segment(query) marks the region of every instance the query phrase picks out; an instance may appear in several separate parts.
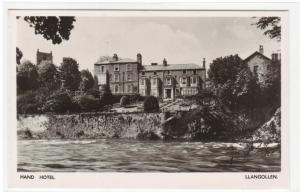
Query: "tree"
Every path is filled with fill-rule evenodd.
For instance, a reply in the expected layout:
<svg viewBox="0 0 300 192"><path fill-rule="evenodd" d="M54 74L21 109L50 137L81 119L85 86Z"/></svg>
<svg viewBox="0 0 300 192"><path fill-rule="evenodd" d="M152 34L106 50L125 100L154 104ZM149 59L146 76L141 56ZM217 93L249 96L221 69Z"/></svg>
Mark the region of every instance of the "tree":
<svg viewBox="0 0 300 192"><path fill-rule="evenodd" d="M265 30L264 33L264 35L266 35L270 37L272 39L276 38L279 42L281 39L281 26L280 21L281 23L281 18L279 17L261 17L255 24L258 29Z"/></svg>
<svg viewBox="0 0 300 192"><path fill-rule="evenodd" d="M57 17L53 16L25 16L24 19L29 25L30 27L34 27L35 33L35 34L39 34L43 36L46 40L51 40L53 44L59 44L64 40L69 40L70 34L71 31L74 27L73 23L76 21L75 17L71 16L61 16ZM19 17L16 18L19 19Z"/></svg>
<svg viewBox="0 0 300 192"><path fill-rule="evenodd" d="M129 96L122 96L120 100L120 106L125 107L130 103L130 99Z"/></svg>
<svg viewBox="0 0 300 192"><path fill-rule="evenodd" d="M235 80L236 76L239 72L239 71L247 66L243 61L238 55L229 55L231 56L220 57L214 60L213 61L208 71L208 76L211 81L216 85L225 83L229 80Z"/></svg>
<svg viewBox="0 0 300 192"><path fill-rule="evenodd" d="M81 74L78 68L79 68L79 65L75 59L67 57L68 58L63 58L63 61L60 66L59 69L60 78L65 89L72 91L78 90L79 85L81 80Z"/></svg>
<svg viewBox="0 0 300 192"><path fill-rule="evenodd" d="M43 107L43 111L47 112L51 112L62 113L69 111L73 109L73 105L72 101L70 97L67 93L63 91L63 92L59 90L55 92L48 98Z"/></svg>
<svg viewBox="0 0 300 192"><path fill-rule="evenodd" d="M103 90L101 90L100 95L100 106L102 107L106 105L110 105L113 104L114 97L113 96L111 92L110 87L107 83L106 86L105 84Z"/></svg>
<svg viewBox="0 0 300 192"><path fill-rule="evenodd" d="M20 65L18 66L17 79L17 87L19 91L33 90L38 88L38 74L36 66L29 61L25 61Z"/></svg>
<svg viewBox="0 0 300 192"><path fill-rule="evenodd" d="M59 79L57 67L54 64L47 61L42 61L38 67L39 81L40 86L46 89L47 90L52 90L57 89L59 88L61 83Z"/></svg>
<svg viewBox="0 0 300 192"><path fill-rule="evenodd" d="M93 88L94 84L94 79L91 73L87 68L86 70L82 70L81 73L80 71L81 75L80 90L85 92L86 91L92 88Z"/></svg>
<svg viewBox="0 0 300 192"><path fill-rule="evenodd" d="M16 48L16 60L17 64L20 64L20 61L23 56L23 54L21 50L17 47Z"/></svg>

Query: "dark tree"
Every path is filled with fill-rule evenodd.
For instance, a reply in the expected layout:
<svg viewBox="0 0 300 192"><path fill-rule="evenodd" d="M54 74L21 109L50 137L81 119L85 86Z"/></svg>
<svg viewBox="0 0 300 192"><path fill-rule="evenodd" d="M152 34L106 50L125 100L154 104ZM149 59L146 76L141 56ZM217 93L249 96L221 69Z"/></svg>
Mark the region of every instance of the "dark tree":
<svg viewBox="0 0 300 192"><path fill-rule="evenodd" d="M159 104L158 99L153 96L150 96L146 97L143 104L144 112L159 112Z"/></svg>
<svg viewBox="0 0 300 192"><path fill-rule="evenodd" d="M240 70L246 67L246 63L245 65L243 61L238 55L229 55L231 56L220 57L214 60L210 66L210 68L208 71L208 76L211 81L216 85L221 84L223 84L230 80L234 81L236 77Z"/></svg>
<svg viewBox="0 0 300 192"><path fill-rule="evenodd" d="M20 61L23 56L23 54L21 50L17 47L16 48L16 60L17 64L20 64Z"/></svg>
<svg viewBox="0 0 300 192"><path fill-rule="evenodd" d="M37 89L38 85L38 74L36 66L29 61L25 61L20 65L18 66L17 79L17 85L18 91L24 91Z"/></svg>
<svg viewBox="0 0 300 192"><path fill-rule="evenodd" d="M82 70L81 73L81 79L80 86L80 90L85 92L86 91L92 88L93 88L94 84L94 80L93 76L89 70L87 68L86 70Z"/></svg>
<svg viewBox="0 0 300 192"><path fill-rule="evenodd" d="M279 42L281 39L281 23L280 25L281 18L279 17L262 17L254 24L256 25L258 29L264 30L264 35L266 35L270 37L272 39L276 38Z"/></svg>
<svg viewBox="0 0 300 192"><path fill-rule="evenodd" d="M63 62L61 64L59 68L60 78L62 82L64 88L73 91L78 90L81 79L81 74L78 68L79 68L79 65L75 59L71 58L67 57L69 58L63 58Z"/></svg>
<svg viewBox="0 0 300 192"><path fill-rule="evenodd" d="M42 87L46 89L47 90L52 90L57 89L59 88L61 83L59 79L59 76L57 68L54 64L51 63L46 61L42 61L38 67L39 81L40 87Z"/></svg>
<svg viewBox="0 0 300 192"><path fill-rule="evenodd" d="M110 87L109 85L104 85L104 87L100 92L100 106L102 107L106 105L110 105L113 104L114 98L111 92Z"/></svg>
<svg viewBox="0 0 300 192"><path fill-rule="evenodd" d="M69 16L61 16L57 17L53 16L25 16L24 19L27 23L29 23L30 27L33 27L35 31L35 34L39 34L43 36L46 40L51 40L53 44L59 44L64 40L69 40L71 30L74 28L73 22L74 24L75 20L76 22L75 17Z"/></svg>

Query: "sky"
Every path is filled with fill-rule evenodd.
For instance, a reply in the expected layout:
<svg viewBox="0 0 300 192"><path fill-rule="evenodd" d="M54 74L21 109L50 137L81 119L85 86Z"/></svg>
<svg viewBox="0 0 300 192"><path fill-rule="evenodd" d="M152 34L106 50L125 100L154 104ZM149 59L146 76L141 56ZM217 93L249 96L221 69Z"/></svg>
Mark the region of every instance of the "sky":
<svg viewBox="0 0 300 192"><path fill-rule="evenodd" d="M256 18L234 17L187 17L183 18L161 17L77 17L69 40L53 46L52 42L45 39L40 35L35 35L33 30L24 20L20 19L16 20L17 24L17 46L23 51L23 57L21 61L29 60L35 63L37 49L43 52L48 52L52 51L54 64L59 66L63 57L71 57L77 60L80 69L88 69L92 71L95 62L102 56L111 56L115 53L122 58L127 58L136 59L137 53L142 53L143 65L148 65L154 62L161 64L165 57L169 64L175 64L194 63L202 66L202 61L204 57L208 66L215 58L233 54L237 54L243 59L259 49L259 45L263 45L265 55L270 57L271 53L280 50L280 43L274 39L270 39L252 24L258 19Z"/></svg>

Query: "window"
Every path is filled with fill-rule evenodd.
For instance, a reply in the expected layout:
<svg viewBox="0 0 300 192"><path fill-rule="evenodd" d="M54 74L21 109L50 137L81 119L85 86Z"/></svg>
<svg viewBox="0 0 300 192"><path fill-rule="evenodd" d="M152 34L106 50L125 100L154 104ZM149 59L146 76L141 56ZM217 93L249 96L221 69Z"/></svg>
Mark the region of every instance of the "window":
<svg viewBox="0 0 300 192"><path fill-rule="evenodd" d="M131 85L127 85L127 92L130 93L132 92L132 86Z"/></svg>
<svg viewBox="0 0 300 192"><path fill-rule="evenodd" d="M104 72L104 66L101 66L101 72Z"/></svg>
<svg viewBox="0 0 300 192"><path fill-rule="evenodd" d="M118 65L114 65L114 71L119 71L119 65L117 64Z"/></svg>
<svg viewBox="0 0 300 192"><path fill-rule="evenodd" d="M119 85L115 85L114 90L115 93L118 93L119 91Z"/></svg>
<svg viewBox="0 0 300 192"><path fill-rule="evenodd" d="M186 74L186 70L183 70L183 74Z"/></svg>
<svg viewBox="0 0 300 192"><path fill-rule="evenodd" d="M127 76L127 81L132 81L132 74L128 73Z"/></svg>
<svg viewBox="0 0 300 192"><path fill-rule="evenodd" d="M127 67L127 71L132 71L132 65L131 64L127 64L126 67Z"/></svg>
<svg viewBox="0 0 300 192"><path fill-rule="evenodd" d="M119 82L119 78L120 78L119 74L114 74L114 82Z"/></svg>
<svg viewBox="0 0 300 192"><path fill-rule="evenodd" d="M152 85L156 85L157 83L157 79L152 79Z"/></svg>
<svg viewBox="0 0 300 192"><path fill-rule="evenodd" d="M196 77L192 77L192 84L196 84L197 82L197 78Z"/></svg>
<svg viewBox="0 0 300 192"><path fill-rule="evenodd" d="M145 75L145 72L142 72L142 75Z"/></svg>
<svg viewBox="0 0 300 192"><path fill-rule="evenodd" d="M144 85L145 83L145 79L141 79L140 84L140 85Z"/></svg>
<svg viewBox="0 0 300 192"><path fill-rule="evenodd" d="M171 78L166 78L165 85L171 85Z"/></svg>
<svg viewBox="0 0 300 192"><path fill-rule="evenodd" d="M157 72L154 72L154 75L157 75Z"/></svg>
<svg viewBox="0 0 300 192"><path fill-rule="evenodd" d="M193 74L196 75L196 70L193 70Z"/></svg>
<svg viewBox="0 0 300 192"><path fill-rule="evenodd" d="M185 85L186 83L187 85L187 78L186 77L182 77L181 79L181 83Z"/></svg>
<svg viewBox="0 0 300 192"><path fill-rule="evenodd" d="M167 71L167 74L170 74L170 71Z"/></svg>
<svg viewBox="0 0 300 192"><path fill-rule="evenodd" d="M254 65L253 71L256 76L257 74L258 68L257 64L255 67Z"/></svg>

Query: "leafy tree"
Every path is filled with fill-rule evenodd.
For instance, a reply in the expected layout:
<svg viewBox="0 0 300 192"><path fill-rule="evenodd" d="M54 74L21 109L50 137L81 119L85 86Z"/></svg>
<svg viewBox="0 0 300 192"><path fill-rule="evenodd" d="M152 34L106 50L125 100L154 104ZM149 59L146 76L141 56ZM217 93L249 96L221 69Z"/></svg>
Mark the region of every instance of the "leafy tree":
<svg viewBox="0 0 300 192"><path fill-rule="evenodd" d="M114 97L113 96L110 89L110 86L107 84L106 86L105 84L103 90L100 91L100 106L102 107L106 105L110 105L113 104Z"/></svg>
<svg viewBox="0 0 300 192"><path fill-rule="evenodd" d="M18 66L17 79L17 87L19 91L23 91L37 89L38 87L38 74L36 66L29 61L25 61L20 65Z"/></svg>
<svg viewBox="0 0 300 192"><path fill-rule="evenodd" d="M29 22L29 26L34 28L35 32L35 34L39 34L43 36L46 40L51 40L53 44L59 44L64 40L69 40L70 34L71 31L74 27L73 23L76 21L75 17L71 16L58 16L60 17L52 16L25 16L24 19L28 24ZM19 18L21 17L17 17L17 19Z"/></svg>
<svg viewBox="0 0 300 192"><path fill-rule="evenodd" d="M276 38L279 42L281 39L281 26L280 21L281 23L281 18L279 17L261 17L255 24L258 29L265 30L264 33L264 35L266 35L270 37L272 39Z"/></svg>
<svg viewBox="0 0 300 192"><path fill-rule="evenodd" d="M36 96L38 96L37 95L36 91L28 91L22 94L17 95L17 113L20 114L32 114L40 112L39 109L39 103Z"/></svg>
<svg viewBox="0 0 300 192"><path fill-rule="evenodd" d="M92 95L83 95L80 99L79 103L81 110L86 111L94 111L99 109L99 99L96 98Z"/></svg>
<svg viewBox="0 0 300 192"><path fill-rule="evenodd" d="M208 71L208 76L209 78L215 85L222 84L226 83L228 80L235 80L236 76L239 72L242 69L246 67L246 65L241 58L237 55L229 55L231 56L220 57L214 60L210 66L210 68Z"/></svg>
<svg viewBox="0 0 300 192"><path fill-rule="evenodd" d="M91 73L92 72L89 72L88 68L87 70L83 70L81 71L81 75L80 90L85 92L86 91L92 88L93 88L94 84L94 79Z"/></svg>
<svg viewBox="0 0 300 192"><path fill-rule="evenodd" d="M55 92L48 98L43 107L43 111L48 112L64 113L65 112L70 111L73 109L73 105L72 101L70 97L66 92L59 90Z"/></svg>
<svg viewBox="0 0 300 192"><path fill-rule="evenodd" d="M260 104L261 96L261 92L260 87L257 82L257 77L251 72L249 68L244 68L246 69L241 70L237 76L237 78L234 84L233 90L233 94L236 99L237 105L239 107L245 108L248 109L252 109L258 107Z"/></svg>
<svg viewBox="0 0 300 192"><path fill-rule="evenodd" d="M16 48L16 60L17 64L20 64L20 61L23 56L23 54L21 50L17 47Z"/></svg>
<svg viewBox="0 0 300 192"><path fill-rule="evenodd" d="M67 58L63 58L63 62L61 64L59 68L60 78L65 89L72 91L78 90L81 79L81 74L78 68L79 68L79 65L76 60L68 57Z"/></svg>
<svg viewBox="0 0 300 192"><path fill-rule="evenodd" d="M38 67L39 81L40 86L45 88L47 90L52 90L57 89L59 88L61 83L60 82L57 67L53 64L47 61L42 61Z"/></svg>
<svg viewBox="0 0 300 192"><path fill-rule="evenodd" d="M159 110L159 106L158 99L153 96L147 96L144 101L143 105L144 109L144 112L158 112Z"/></svg>

